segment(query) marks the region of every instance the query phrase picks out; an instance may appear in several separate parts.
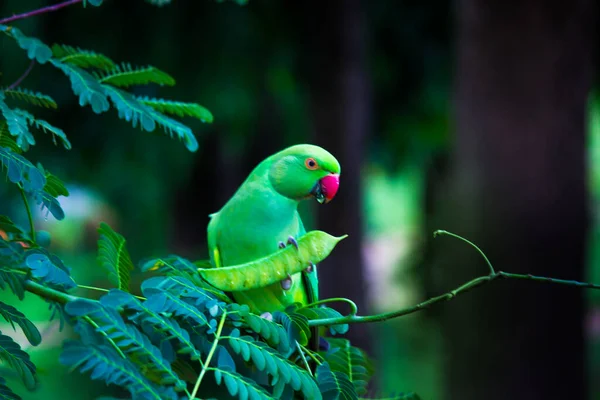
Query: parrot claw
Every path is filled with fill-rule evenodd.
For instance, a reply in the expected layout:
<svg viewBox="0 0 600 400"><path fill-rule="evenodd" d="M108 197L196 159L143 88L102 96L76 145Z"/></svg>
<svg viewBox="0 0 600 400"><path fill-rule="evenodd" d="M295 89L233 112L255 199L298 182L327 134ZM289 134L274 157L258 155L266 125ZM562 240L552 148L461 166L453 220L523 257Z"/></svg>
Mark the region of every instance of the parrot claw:
<svg viewBox="0 0 600 400"><path fill-rule="evenodd" d="M286 246L286 244L282 241L281 241L278 243L278 247L281 249L285 248Z"/></svg>
<svg viewBox="0 0 600 400"><path fill-rule="evenodd" d="M259 316L261 317L272 322L273 321L273 317L271 313L270 312L266 312L264 313L263 313Z"/></svg>
<svg viewBox="0 0 600 400"><path fill-rule="evenodd" d="M298 244L296 240L293 236L289 236L287 240L288 245L289 244L292 244L297 250L298 248Z"/></svg>
<svg viewBox="0 0 600 400"><path fill-rule="evenodd" d="M292 283L292 279L290 275L288 274L286 279L280 281L282 289L285 291L289 290L291 287Z"/></svg>
<svg viewBox="0 0 600 400"><path fill-rule="evenodd" d="M308 273L314 272L313 271L315 267L315 264L313 262L309 262L309 266L307 267L305 271Z"/></svg>

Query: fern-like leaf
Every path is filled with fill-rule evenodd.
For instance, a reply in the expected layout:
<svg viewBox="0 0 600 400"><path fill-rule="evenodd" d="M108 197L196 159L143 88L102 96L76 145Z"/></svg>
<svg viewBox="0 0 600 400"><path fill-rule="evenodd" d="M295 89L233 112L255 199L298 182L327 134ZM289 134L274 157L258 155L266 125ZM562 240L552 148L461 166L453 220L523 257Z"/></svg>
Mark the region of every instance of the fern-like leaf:
<svg viewBox="0 0 600 400"><path fill-rule="evenodd" d="M26 36L19 29L12 26L0 25L0 32L4 32L9 36L16 40L17 44L24 50L26 50L28 58L36 61L41 64L48 62L52 56L52 50L38 39Z"/></svg>
<svg viewBox="0 0 600 400"><path fill-rule="evenodd" d="M121 358L114 349L105 345L84 344L78 341L69 340L64 343L62 352L59 359L62 364L84 372L91 371L91 379L102 380L109 384L121 386L130 391L133 400L176 400L178 396L172 387L162 388L152 383L140 373L135 365L130 360Z"/></svg>
<svg viewBox="0 0 600 400"><path fill-rule="evenodd" d="M38 92L34 92L26 89L18 88L13 89L7 89L3 90L3 93L8 96L28 103L40 107L53 109L57 109L58 107L55 101L49 96Z"/></svg>
<svg viewBox="0 0 600 400"><path fill-rule="evenodd" d="M160 277L160 276L145 280L142 284L142 289L145 293L149 293L157 291L169 291L181 297L191 298L196 306L199 307L203 306L207 309L214 307L223 307L225 303L216 301L218 297L211 292L197 286L189 280L183 277L175 276ZM215 316L221 314L216 311L212 313Z"/></svg>
<svg viewBox="0 0 600 400"><path fill-rule="evenodd" d="M175 83L175 79L165 72L164 72L153 66L141 67L133 67L128 63L122 63L121 65L117 65L112 71L98 73L96 77L100 83L104 83L119 87L127 87L137 85L142 85L150 83L155 83L161 85L166 85L173 86Z"/></svg>
<svg viewBox="0 0 600 400"><path fill-rule="evenodd" d="M166 318L158 313L151 310L141 302L130 294L116 289L111 289L109 293L101 298L100 302L107 307L115 309L120 308L133 311L133 313L127 313L127 318L131 321L140 326L146 324L152 327L155 331L160 333L169 338L175 339L179 344L179 349L177 352L181 354L188 354L192 360L200 359L201 354L192 343L188 332L183 330L175 320Z"/></svg>
<svg viewBox="0 0 600 400"><path fill-rule="evenodd" d="M0 400L22 400L20 396L19 396L15 393L7 386L6 387L6 382L4 378L0 377Z"/></svg>
<svg viewBox="0 0 600 400"><path fill-rule="evenodd" d="M24 282L27 272L22 268L24 253L23 249L19 243L12 242L8 242L0 238L0 289L4 290L7 286L21 301L24 297Z"/></svg>
<svg viewBox="0 0 600 400"><path fill-rule="evenodd" d="M139 124L143 129L149 132L154 131L157 123L162 129L172 137L174 131L178 137L190 151L195 152L198 148L198 143L191 129L184 125L160 113L152 108L141 103L131 94L122 90L106 85L103 86L105 92L119 112L119 118L130 121L135 128Z"/></svg>
<svg viewBox="0 0 600 400"><path fill-rule="evenodd" d="M25 231L14 223L8 216L0 215L0 230L9 235L13 238L21 238L25 235Z"/></svg>
<svg viewBox="0 0 600 400"><path fill-rule="evenodd" d="M183 300L173 293L167 292L156 291L149 295L147 290L143 294L148 297L144 304L147 308L157 313L163 313L167 312L171 313L175 316L191 322L193 324L200 327L211 327L208 320L207 316L195 306Z"/></svg>
<svg viewBox="0 0 600 400"><path fill-rule="evenodd" d="M109 58L99 53L79 48L61 44L54 44L52 47L52 51L55 58L62 62L71 64L81 68L96 68L102 70L111 70L116 67L115 63Z"/></svg>
<svg viewBox="0 0 600 400"><path fill-rule="evenodd" d="M329 364L332 371L346 374L355 387L358 395L364 395L367 391L367 385L369 380L373 373L373 366L367 355L360 349L351 345L347 339L335 338L328 338L327 340L331 347L325 355L325 359Z"/></svg>
<svg viewBox="0 0 600 400"><path fill-rule="evenodd" d="M296 313L304 315L309 321L314 319L333 318L342 318L343 316L337 311L331 308L327 307L311 307L309 308L303 308L296 310ZM330 325L330 332L333 334L345 334L349 328L348 324Z"/></svg>
<svg viewBox="0 0 600 400"><path fill-rule="evenodd" d="M70 79L72 88L75 95L79 97L79 106L90 105L96 114L100 114L109 110L110 105L103 87L91 74L80 68L71 64L61 62L52 58L51 63L65 74Z"/></svg>
<svg viewBox="0 0 600 400"><path fill-rule="evenodd" d="M25 265L31 269L32 276L47 285L66 291L77 287L75 281L71 278L69 269L63 265L62 261L56 256L49 253L44 249L38 248L26 252Z"/></svg>
<svg viewBox="0 0 600 400"><path fill-rule="evenodd" d="M295 391L302 391L305 397L311 399L320 399L321 397L319 389L315 382L307 371L297 366L281 356L278 352L262 342L256 341L250 336L240 336L239 330L235 329L226 337L230 346L236 354L240 354L245 361L252 361L258 370L265 371L275 378L275 382L281 380L285 383L290 385Z"/></svg>
<svg viewBox="0 0 600 400"><path fill-rule="evenodd" d="M3 92L0 92L0 114L2 114L6 120L9 133L14 137L17 144L23 151L27 151L31 145L35 145L35 139L29 130L27 118L21 113L14 109L12 109L4 102L5 96Z"/></svg>
<svg viewBox="0 0 600 400"><path fill-rule="evenodd" d="M30 162L22 156L12 151L5 147L0 147L0 165L6 169L8 179L12 182L21 185L26 192L29 192L37 190L42 190L46 183L46 180L43 174Z"/></svg>
<svg viewBox="0 0 600 400"><path fill-rule="evenodd" d="M308 344L308 340L311 335L310 329L308 324L308 320L304 315L293 312L288 313L280 311L277 311L272 314L273 320L281 324L287 330L289 341L292 344L297 342L304 346Z"/></svg>
<svg viewBox="0 0 600 400"><path fill-rule="evenodd" d="M8 365L18 373L26 387L30 389L34 388L36 383L35 375L36 371L35 365L31 361L29 355L21 349L21 347L10 337L5 335L4 336L0 330L0 360L7 363Z"/></svg>
<svg viewBox="0 0 600 400"><path fill-rule="evenodd" d="M13 137L11 135L8 128L7 121L5 120L0 120L0 147L5 147L9 149L18 154L22 154L22 149L20 149Z"/></svg>
<svg viewBox="0 0 600 400"><path fill-rule="evenodd" d="M121 290L129 291L129 283L130 273L134 268L130 256L126 247L126 241L124 237L112 230L108 224L102 222L97 230L100 235L98 242L98 264L108 272L110 281Z"/></svg>
<svg viewBox="0 0 600 400"><path fill-rule="evenodd" d="M144 97L137 97L135 98L143 104L149 106L158 111L164 114L169 114L176 115L180 117L184 117L187 116L196 118L205 123L213 123L213 115L209 110L196 103L191 103L171 101L163 99Z"/></svg>
<svg viewBox="0 0 600 400"><path fill-rule="evenodd" d="M79 299L67 304L65 308L68 314L77 317L88 316L98 325L98 330L107 334L114 342L134 363L138 364L146 370L145 375L150 376L162 385L174 385L177 390L184 390L186 385L172 370L170 364L162 355L159 349L151 343L147 336L143 334L132 325L125 323L117 311L103 306L100 302L84 299Z"/></svg>
<svg viewBox="0 0 600 400"><path fill-rule="evenodd" d="M316 372L316 377L319 387L319 388L324 400L359 400L354 386L346 374L338 371L331 371L329 364L326 362L317 367Z"/></svg>
<svg viewBox="0 0 600 400"><path fill-rule="evenodd" d="M241 375L233 370L229 367L224 366L219 368L209 368L214 371L215 380L219 385L224 384L231 396L236 396L241 400L245 400L249 399L256 400L272 400L276 399L269 394L265 389L258 385L252 380Z"/></svg>
<svg viewBox="0 0 600 400"><path fill-rule="evenodd" d="M241 315L248 328L252 331L258 334L268 343L272 346L277 348L281 353L286 354L290 351L290 344L287 331L283 326L277 323L249 312ZM238 306L235 302L232 306Z"/></svg>
<svg viewBox="0 0 600 400"><path fill-rule="evenodd" d="M43 190L52 196L56 198L57 197L62 196L69 197L69 192L64 183L59 178L52 174L48 171L44 169L42 165L38 163L37 167L44 175L46 179L46 183Z"/></svg>
<svg viewBox="0 0 600 400"><path fill-rule="evenodd" d="M71 148L71 144L66 135L61 129L53 126L47 122L43 120L35 118L32 114L24 110L18 109L12 110L21 117L27 121L30 126L34 126L41 130L45 133L50 132L52 135L53 142L56 146L56 136L60 139L65 149L70 150Z"/></svg>
<svg viewBox="0 0 600 400"><path fill-rule="evenodd" d="M39 345L41 342L41 335L39 331L36 327L30 320L25 317L25 315L12 306L4 303L0 301L0 314L6 321L10 323L12 327L16 330L15 323L20 327L30 343L35 346Z"/></svg>

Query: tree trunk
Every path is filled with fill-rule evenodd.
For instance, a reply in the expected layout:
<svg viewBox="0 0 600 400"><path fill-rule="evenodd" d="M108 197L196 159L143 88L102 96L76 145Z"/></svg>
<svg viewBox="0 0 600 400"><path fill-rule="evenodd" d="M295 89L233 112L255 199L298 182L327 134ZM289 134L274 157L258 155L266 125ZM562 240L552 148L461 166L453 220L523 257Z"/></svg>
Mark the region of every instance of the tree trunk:
<svg viewBox="0 0 600 400"><path fill-rule="evenodd" d="M585 242L588 225L586 181L586 102L592 79L596 9L594 0L556 1L542 0L514 1L461 0L457 2L458 32L456 91L456 143L450 177L436 189L434 213L429 225L464 235L480 246L499 270L581 280L584 276ZM585 399L586 395L583 319L584 315L583 293L580 289L523 281L498 281L446 303L441 310L442 331L446 342L446 399ZM486 272L486 266L474 250L453 239L443 238L435 241L434 267L438 290L446 290Z"/></svg>

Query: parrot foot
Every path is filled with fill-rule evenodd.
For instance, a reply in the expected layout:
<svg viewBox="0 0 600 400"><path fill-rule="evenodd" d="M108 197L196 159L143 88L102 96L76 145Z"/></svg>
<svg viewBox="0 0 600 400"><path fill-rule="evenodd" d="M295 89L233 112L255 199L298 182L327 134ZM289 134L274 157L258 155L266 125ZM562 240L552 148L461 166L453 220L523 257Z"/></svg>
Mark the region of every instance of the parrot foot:
<svg viewBox="0 0 600 400"><path fill-rule="evenodd" d="M298 248L298 244L296 240L293 236L289 236L287 240L288 245L289 244L292 244L297 250Z"/></svg>
<svg viewBox="0 0 600 400"><path fill-rule="evenodd" d="M286 246L286 244L282 241L281 241L278 243L278 247L281 249L285 248Z"/></svg>
<svg viewBox="0 0 600 400"><path fill-rule="evenodd" d="M314 272L313 271L315 267L315 264L313 262L309 262L309 266L307 267L305 271L308 273Z"/></svg>
<svg viewBox="0 0 600 400"><path fill-rule="evenodd" d="M281 286L284 291L286 291L290 289L292 284L292 279L291 275L288 274L286 279L280 281Z"/></svg>
<svg viewBox="0 0 600 400"><path fill-rule="evenodd" d="M267 312L263 313L259 316L261 317L268 320L272 322L273 321L273 317L271 313L270 312Z"/></svg>

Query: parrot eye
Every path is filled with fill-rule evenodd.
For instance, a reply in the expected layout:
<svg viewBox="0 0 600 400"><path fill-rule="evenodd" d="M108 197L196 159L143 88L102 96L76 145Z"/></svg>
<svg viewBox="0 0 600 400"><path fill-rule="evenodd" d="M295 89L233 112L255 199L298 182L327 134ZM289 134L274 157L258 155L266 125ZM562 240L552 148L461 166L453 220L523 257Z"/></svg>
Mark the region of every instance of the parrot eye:
<svg viewBox="0 0 600 400"><path fill-rule="evenodd" d="M314 158L307 158L305 161L305 165L308 169L313 170L314 170L318 168L318 164Z"/></svg>

